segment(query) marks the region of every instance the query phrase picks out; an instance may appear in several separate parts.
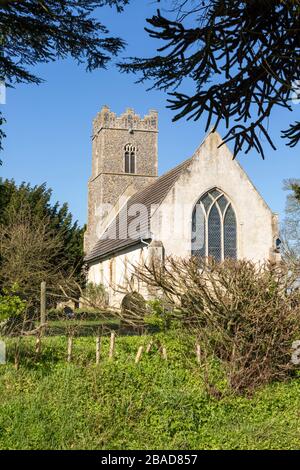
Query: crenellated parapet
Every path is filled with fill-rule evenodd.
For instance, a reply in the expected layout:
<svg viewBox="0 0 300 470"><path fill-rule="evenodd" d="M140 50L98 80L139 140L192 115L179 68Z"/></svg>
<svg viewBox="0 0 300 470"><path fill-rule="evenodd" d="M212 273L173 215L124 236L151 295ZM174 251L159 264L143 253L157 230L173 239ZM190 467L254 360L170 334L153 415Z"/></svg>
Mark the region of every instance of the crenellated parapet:
<svg viewBox="0 0 300 470"><path fill-rule="evenodd" d="M153 131L158 132L158 112L155 110L150 110L147 115L141 118L132 108L127 108L125 112L119 116L116 115L116 113L112 112L108 106L103 106L101 110L97 115L93 122L93 135L96 136L101 129L125 129L131 131L138 130Z"/></svg>

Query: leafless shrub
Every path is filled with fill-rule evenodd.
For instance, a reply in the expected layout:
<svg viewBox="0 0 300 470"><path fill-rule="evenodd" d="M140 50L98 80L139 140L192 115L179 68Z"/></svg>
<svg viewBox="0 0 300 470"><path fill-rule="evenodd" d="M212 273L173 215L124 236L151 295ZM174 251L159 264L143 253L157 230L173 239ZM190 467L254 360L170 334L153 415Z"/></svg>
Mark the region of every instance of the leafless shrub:
<svg viewBox="0 0 300 470"><path fill-rule="evenodd" d="M164 266L157 264L149 266L136 267L136 274L143 283L160 291L162 299L172 308L174 318L180 319L183 325L197 333L203 351L203 355L206 359L214 357L222 364L226 374L227 382L231 389L238 392L247 391L274 380L284 380L289 376L294 366L291 362L291 346L299 331L300 313L300 297L299 290L295 288L296 273L285 264L278 265L270 263L258 265L250 261L241 261L227 260L220 264L211 259L202 261L195 258L185 259L168 258Z"/></svg>

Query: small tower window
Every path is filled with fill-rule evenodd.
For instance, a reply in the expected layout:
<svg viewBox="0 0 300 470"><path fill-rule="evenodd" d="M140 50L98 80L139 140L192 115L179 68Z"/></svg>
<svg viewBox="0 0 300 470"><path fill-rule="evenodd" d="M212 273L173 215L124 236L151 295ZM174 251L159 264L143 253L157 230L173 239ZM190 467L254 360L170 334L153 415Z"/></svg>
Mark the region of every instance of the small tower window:
<svg viewBox="0 0 300 470"><path fill-rule="evenodd" d="M136 147L131 144L127 144L125 147L125 155L124 153L125 161L125 173L135 173L136 171Z"/></svg>

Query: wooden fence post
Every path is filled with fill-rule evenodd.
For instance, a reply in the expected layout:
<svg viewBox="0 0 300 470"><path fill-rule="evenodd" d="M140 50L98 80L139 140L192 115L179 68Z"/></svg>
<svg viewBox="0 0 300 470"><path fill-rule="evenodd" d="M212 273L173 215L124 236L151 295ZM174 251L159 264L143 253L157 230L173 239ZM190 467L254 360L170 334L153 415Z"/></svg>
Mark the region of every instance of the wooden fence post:
<svg viewBox="0 0 300 470"><path fill-rule="evenodd" d="M135 364L136 364L140 361L143 351L144 347L142 346L141 345L138 349L135 360Z"/></svg>
<svg viewBox="0 0 300 470"><path fill-rule="evenodd" d="M44 325L46 322L46 282L42 280L41 285L40 306L40 321L41 325Z"/></svg>
<svg viewBox="0 0 300 470"><path fill-rule="evenodd" d="M6 343L2 340L0 340L0 365L5 365L6 363Z"/></svg>
<svg viewBox="0 0 300 470"><path fill-rule="evenodd" d="M146 353L149 353L151 349L153 344L153 340L150 340L150 341L147 346L146 351Z"/></svg>
<svg viewBox="0 0 300 470"><path fill-rule="evenodd" d="M14 365L16 370L20 369L19 368L20 362L20 345L21 339L22 338L18 337L15 343L15 360Z"/></svg>
<svg viewBox="0 0 300 470"><path fill-rule="evenodd" d="M115 333L113 330L111 333L110 342L109 355L109 359L112 360L114 354L115 346Z"/></svg>
<svg viewBox="0 0 300 470"><path fill-rule="evenodd" d="M35 352L38 356L41 352L41 333L39 333L36 339L36 345Z"/></svg>
<svg viewBox="0 0 300 470"><path fill-rule="evenodd" d="M72 354L73 342L73 338L74 337L70 336L68 338L67 356L67 362L69 362L70 363L72 359Z"/></svg>
<svg viewBox="0 0 300 470"><path fill-rule="evenodd" d="M100 362L101 346L101 338L102 337L98 336L96 338L96 364L98 365Z"/></svg>
<svg viewBox="0 0 300 470"><path fill-rule="evenodd" d="M200 363L201 365L201 351L200 344L197 343L196 346L196 359L199 365Z"/></svg>

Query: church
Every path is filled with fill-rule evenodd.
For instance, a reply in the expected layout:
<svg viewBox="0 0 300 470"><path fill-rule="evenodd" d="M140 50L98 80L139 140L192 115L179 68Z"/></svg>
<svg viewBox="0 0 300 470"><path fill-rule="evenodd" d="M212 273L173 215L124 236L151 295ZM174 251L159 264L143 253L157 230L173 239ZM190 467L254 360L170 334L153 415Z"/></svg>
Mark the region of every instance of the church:
<svg viewBox="0 0 300 470"><path fill-rule="evenodd" d="M274 261L278 260L278 217L271 210L225 144L217 132L208 133L193 155L163 175L158 177L158 113L152 109L142 118L129 108L119 117L105 105L93 121L92 152L92 172L88 187L88 218L85 236L85 260L88 270L88 281L97 284L103 284L107 290L110 306L120 306L123 294L120 286L126 287L132 273L132 266L139 263L145 263L154 256L163 259L168 256L184 257L195 256L202 257L211 256L220 262L227 258L251 260L255 262Z"/></svg>

